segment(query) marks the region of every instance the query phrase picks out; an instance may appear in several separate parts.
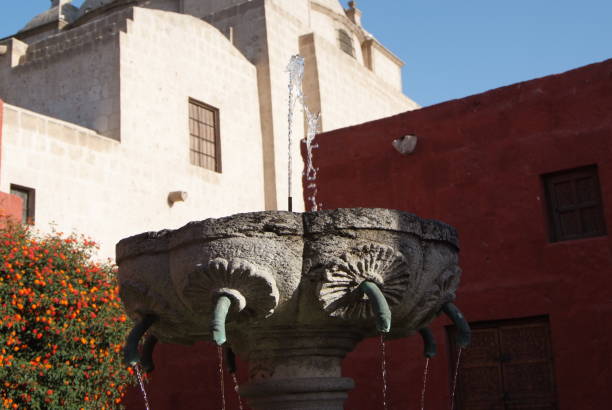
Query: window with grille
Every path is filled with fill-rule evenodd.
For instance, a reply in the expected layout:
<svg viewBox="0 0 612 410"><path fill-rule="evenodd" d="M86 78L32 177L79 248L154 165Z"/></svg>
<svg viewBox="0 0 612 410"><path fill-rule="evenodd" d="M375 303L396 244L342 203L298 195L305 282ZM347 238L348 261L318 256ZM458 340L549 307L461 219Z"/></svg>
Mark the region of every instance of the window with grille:
<svg viewBox="0 0 612 410"><path fill-rule="evenodd" d="M13 184L10 184L10 193L21 198L22 200L22 207L21 222L24 224L34 224L35 218L35 190L31 188Z"/></svg>
<svg viewBox="0 0 612 410"><path fill-rule="evenodd" d="M606 233L597 167L593 165L585 167L548 174L542 176L545 192L549 220L550 236L551 242L568 240L605 235Z"/></svg>
<svg viewBox="0 0 612 410"><path fill-rule="evenodd" d="M345 30L339 28L338 33L338 38L340 49L346 53L353 57L355 57L355 51L352 38L351 37Z"/></svg>
<svg viewBox="0 0 612 410"><path fill-rule="evenodd" d="M470 346L462 351L459 362L454 408L458 410L486 409L505 410L516 409L553 410L557 409L556 385L548 316L531 318L503 320L492 322L470 324L472 331L472 340ZM459 357L455 338L456 328L451 326L447 329L451 347L451 365L449 369L452 375Z"/></svg>
<svg viewBox="0 0 612 410"><path fill-rule="evenodd" d="M190 153L190 163L219 173L221 172L221 152L219 132L219 110L196 100L190 99L189 104Z"/></svg>

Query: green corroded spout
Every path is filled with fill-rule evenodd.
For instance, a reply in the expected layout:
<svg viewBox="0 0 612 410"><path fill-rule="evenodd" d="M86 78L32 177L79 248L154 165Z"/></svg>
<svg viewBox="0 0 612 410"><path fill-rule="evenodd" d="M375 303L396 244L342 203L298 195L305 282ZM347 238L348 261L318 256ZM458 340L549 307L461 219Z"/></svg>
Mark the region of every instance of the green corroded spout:
<svg viewBox="0 0 612 410"><path fill-rule="evenodd" d="M435 340L433 334L429 328L426 327L419 330L423 340L424 346L424 356L427 358L431 358L436 355L437 351Z"/></svg>
<svg viewBox="0 0 612 410"><path fill-rule="evenodd" d="M376 320L377 330L382 333L387 333L390 331L391 323L391 312L388 304L381 290L376 283L369 281L365 281L360 284L359 289L365 293L372 304L373 309L376 316Z"/></svg>
<svg viewBox="0 0 612 410"><path fill-rule="evenodd" d="M215 343L219 346L223 345L226 341L226 333L225 324L227 316L232 303L232 300L228 296L221 294L217 299L213 313L213 317L211 321L211 331L213 335L213 339Z"/></svg>
<svg viewBox="0 0 612 410"><path fill-rule="evenodd" d="M442 310L453 322L457 328L457 343L461 348L465 348L470 344L471 338L471 330L469 325L465 318L461 312L454 304L449 302L442 306Z"/></svg>
<svg viewBox="0 0 612 410"><path fill-rule="evenodd" d="M142 350L141 366L146 373L151 373L155 367L153 359L153 352L158 341L157 337L153 335L148 335L143 343Z"/></svg>
<svg viewBox="0 0 612 410"><path fill-rule="evenodd" d="M133 327L127 338L124 350L124 362L130 366L134 366L141 361L138 349L138 345L142 337L158 318L153 315L146 315Z"/></svg>

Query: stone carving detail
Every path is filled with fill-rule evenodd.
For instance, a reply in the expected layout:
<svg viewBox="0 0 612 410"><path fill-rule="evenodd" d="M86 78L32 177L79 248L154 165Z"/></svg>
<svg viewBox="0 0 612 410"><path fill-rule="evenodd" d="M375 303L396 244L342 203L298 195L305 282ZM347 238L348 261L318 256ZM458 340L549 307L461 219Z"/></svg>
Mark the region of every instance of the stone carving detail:
<svg viewBox="0 0 612 410"><path fill-rule="evenodd" d="M424 326L432 319L439 314L444 304L449 302L453 302L456 297L455 293L459 285L461 273L461 269L457 264L452 264L443 269L430 286L425 292L423 297L416 307L416 315L420 318L418 328Z"/></svg>
<svg viewBox="0 0 612 410"><path fill-rule="evenodd" d="M165 298L153 290L146 284L132 280L126 280L120 284L120 297L125 303L130 305L131 310L143 316L150 314L154 314L158 316L165 315L170 316L172 311L171 306L165 299Z"/></svg>
<svg viewBox="0 0 612 410"><path fill-rule="evenodd" d="M183 334L182 329L185 325L185 316L182 312L175 309L175 305L169 302L166 297L142 282L133 280L126 280L120 283L120 297L127 308L128 312L133 312L130 316L135 320L139 320L148 315L153 315L159 319L156 321L155 326L162 326L166 335L171 336L179 336Z"/></svg>
<svg viewBox="0 0 612 410"><path fill-rule="evenodd" d="M266 317L272 314L279 301L279 292L272 274L265 269L240 258L234 258L229 261L223 258L214 258L206 265L200 264L197 269L190 274L183 288L182 293L186 301L193 311L197 313L210 313L214 308L214 304L217 296L222 294L231 298L234 311L242 312L250 317Z"/></svg>
<svg viewBox="0 0 612 410"><path fill-rule="evenodd" d="M379 286L388 303L391 307L400 303L409 285L411 277L406 259L402 254L391 247L377 244L370 244L349 251L322 268L318 297L323 307L331 316L354 319L374 317L372 307L367 298L357 289L363 281L371 281Z"/></svg>

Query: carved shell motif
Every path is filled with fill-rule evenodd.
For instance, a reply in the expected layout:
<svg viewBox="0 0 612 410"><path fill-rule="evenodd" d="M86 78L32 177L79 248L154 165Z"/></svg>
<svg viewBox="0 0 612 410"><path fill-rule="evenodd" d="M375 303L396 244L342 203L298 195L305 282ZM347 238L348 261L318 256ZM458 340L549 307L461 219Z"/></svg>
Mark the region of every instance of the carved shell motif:
<svg viewBox="0 0 612 410"><path fill-rule="evenodd" d="M137 316L142 317L149 314L153 314L159 318L159 324L163 325L164 332L167 334L178 331L181 325L184 321L184 316L172 306L164 296L152 289L146 284L139 281L127 280L120 283L120 297L131 317Z"/></svg>
<svg viewBox="0 0 612 410"><path fill-rule="evenodd" d="M215 295L225 294L235 301L234 306L236 311L242 311L246 314L253 317L266 317L272 314L279 301L279 292L272 274L266 269L239 258L228 260L221 258L215 258L206 265L200 265L190 274L182 291L184 298L193 311L197 313L210 313L214 307Z"/></svg>
<svg viewBox="0 0 612 410"><path fill-rule="evenodd" d="M442 306L446 303L454 301L456 297L455 293L459 285L461 273L461 269L458 265L454 264L447 267L439 274L416 307L415 309L416 317L419 322L417 328L423 327L431 320L440 313Z"/></svg>
<svg viewBox="0 0 612 410"><path fill-rule="evenodd" d="M370 302L357 289L363 281L372 281L378 285L390 306L399 304L409 284L410 276L407 263L403 255L387 245L369 244L352 250L344 254L323 268L318 297L323 307L331 316L354 319L361 319L375 317Z"/></svg>

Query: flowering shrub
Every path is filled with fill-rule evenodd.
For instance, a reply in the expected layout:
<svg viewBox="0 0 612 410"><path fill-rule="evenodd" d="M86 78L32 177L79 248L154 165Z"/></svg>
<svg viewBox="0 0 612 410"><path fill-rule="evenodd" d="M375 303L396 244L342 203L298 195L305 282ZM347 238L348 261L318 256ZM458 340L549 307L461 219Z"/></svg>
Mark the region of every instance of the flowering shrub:
<svg viewBox="0 0 612 410"><path fill-rule="evenodd" d="M0 229L0 406L7 408L35 409L68 408L102 409L116 407L121 401L129 375L121 361L121 350L128 324L119 302L113 265L93 263L90 258L95 243L75 236L65 237L59 233L38 238L25 227L9 223L5 228Z"/></svg>

